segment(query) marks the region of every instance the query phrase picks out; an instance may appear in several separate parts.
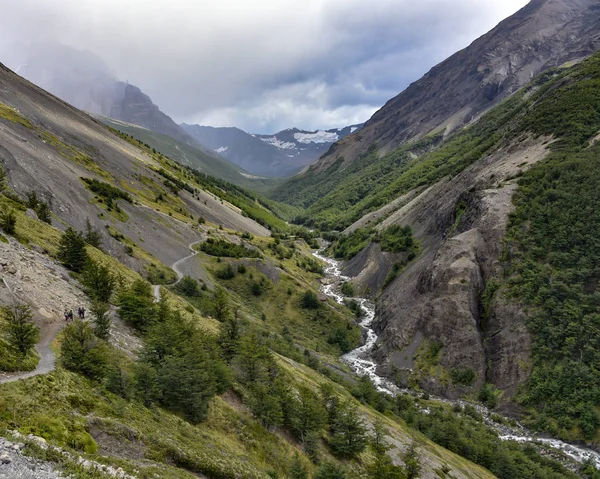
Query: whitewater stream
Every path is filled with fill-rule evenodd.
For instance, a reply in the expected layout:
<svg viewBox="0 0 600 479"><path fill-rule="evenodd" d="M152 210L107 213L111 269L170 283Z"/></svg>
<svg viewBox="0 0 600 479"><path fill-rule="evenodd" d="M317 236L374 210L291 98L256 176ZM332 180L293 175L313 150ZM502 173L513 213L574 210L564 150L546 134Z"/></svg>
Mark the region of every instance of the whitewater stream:
<svg viewBox="0 0 600 479"><path fill-rule="evenodd" d="M402 389L376 373L377 364L372 358L372 352L378 338L372 326L375 316L375 305L367 299L358 297L348 298L341 293L341 285L352 278L342 275L340 262L324 255L324 249L312 254L318 259L326 263L325 272L325 281L322 287L322 292L340 304L344 304L344 300L353 300L359 303L362 310L360 325L366 333L366 338L363 345L342 356L342 360L349 365L356 374L369 377L380 392L392 395L401 393L415 394L415 391ZM594 450L573 445L556 439L539 437L535 435L520 425L513 427L497 423L491 419L492 414L488 409L478 404L472 404L483 416L486 424L496 430L501 440L513 440L519 442L532 442L541 443L561 451L574 460L582 463L589 460L600 470L600 454ZM431 396L431 398L449 404L457 403L463 406L470 403L462 400L454 401Z"/></svg>

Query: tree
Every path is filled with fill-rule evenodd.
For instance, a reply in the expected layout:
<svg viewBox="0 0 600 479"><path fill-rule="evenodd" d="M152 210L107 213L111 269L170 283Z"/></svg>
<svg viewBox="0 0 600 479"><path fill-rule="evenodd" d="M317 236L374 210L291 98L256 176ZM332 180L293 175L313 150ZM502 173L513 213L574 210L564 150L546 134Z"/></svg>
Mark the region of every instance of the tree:
<svg viewBox="0 0 600 479"><path fill-rule="evenodd" d="M37 195L37 192L34 190L27 193L26 194L26 208L33 210L36 210L38 206L39 202Z"/></svg>
<svg viewBox="0 0 600 479"><path fill-rule="evenodd" d="M188 297L196 297L200 296L200 289L197 281L186 274L179 282L175 287L176 291L182 295Z"/></svg>
<svg viewBox="0 0 600 479"><path fill-rule="evenodd" d="M341 467L334 464L330 462L324 462L319 468L313 479L346 479L346 475L344 471Z"/></svg>
<svg viewBox="0 0 600 479"><path fill-rule="evenodd" d="M16 229L17 218L14 211L10 208L0 214L0 225L5 233L11 235L15 233Z"/></svg>
<svg viewBox="0 0 600 479"><path fill-rule="evenodd" d="M322 429L325 424L326 418L326 413L324 408L318 398L309 388L303 386L299 389L297 397L291 409L292 413L290 423L291 428L296 437L304 443L307 437L311 433L315 433Z"/></svg>
<svg viewBox="0 0 600 479"><path fill-rule="evenodd" d="M223 322L228 318L230 314L230 310L229 306L226 291L222 288L217 288L215 292L214 303L213 307L214 309L214 316L218 321Z"/></svg>
<svg viewBox="0 0 600 479"><path fill-rule="evenodd" d="M356 406L349 401L341 404L337 412L332 428L333 432L331 440L331 446L334 453L342 457L349 458L354 458L365 449L367 443L366 430L361 419Z"/></svg>
<svg viewBox="0 0 600 479"><path fill-rule="evenodd" d="M283 412L280 399L274 395L268 386L260 382L256 382L251 385L248 401L251 412L261 423L264 428L268 429L274 426L279 426L283 424Z"/></svg>
<svg viewBox="0 0 600 479"><path fill-rule="evenodd" d="M33 348L38 341L40 336L39 328L33 323L31 309L27 304L19 304L18 305L5 307L2 308L3 317L6 322L6 331L9 344L20 354L24 356Z"/></svg>
<svg viewBox="0 0 600 479"><path fill-rule="evenodd" d="M412 441L408 448L403 455L402 458L405 464L406 479L418 479L421 468L420 459L417 453L416 448Z"/></svg>
<svg viewBox="0 0 600 479"><path fill-rule="evenodd" d="M387 439L389 432L385 426L381 418L377 418L373 426L373 436L370 441L373 450L375 454L375 460L367 468L370 479L405 479L405 471L402 467L394 465L391 459L386 453L390 449Z"/></svg>
<svg viewBox="0 0 600 479"><path fill-rule="evenodd" d="M319 300L317 294L310 290L307 290L302 296L300 300L300 306L305 309L316 309L320 306Z"/></svg>
<svg viewBox="0 0 600 479"><path fill-rule="evenodd" d="M223 358L227 361L230 361L237 354L239 347L240 331L238 317L238 311L236 310L233 315L228 315L225 321L221 323L220 332L218 343L220 345Z"/></svg>
<svg viewBox="0 0 600 479"><path fill-rule="evenodd" d="M91 308L91 313L93 317L94 327L94 334L99 338L104 340L108 340L110 335L110 326L111 324L109 312L109 306L107 303L100 301L93 301Z"/></svg>
<svg viewBox="0 0 600 479"><path fill-rule="evenodd" d="M82 271L86 263L88 258L86 250L86 243L82 233L76 231L69 226L61 238L57 255L62 264L73 271L78 272Z"/></svg>
<svg viewBox="0 0 600 479"><path fill-rule="evenodd" d="M77 319L73 323L66 327L63 333L63 340L61 344L61 363L65 368L96 380L101 379L105 373L107 363L106 344L95 336L91 327L88 323Z"/></svg>
<svg viewBox="0 0 600 479"><path fill-rule="evenodd" d="M134 376L134 386L138 397L147 408L160 400L160 389L158 385L157 373L155 368L144 362L138 362L135 367Z"/></svg>
<svg viewBox="0 0 600 479"><path fill-rule="evenodd" d="M85 293L94 300L105 303L109 302L114 290L116 284L116 280L108 267L88 258L85 264L84 268L80 277L80 281L84 287Z"/></svg>
<svg viewBox="0 0 600 479"><path fill-rule="evenodd" d="M38 216L38 219L48 224L52 224L51 212L50 207L47 202L40 202L38 205L36 212Z"/></svg>
<svg viewBox="0 0 600 479"><path fill-rule="evenodd" d="M86 218L86 223L85 242L91 246L101 249L102 243L102 237L99 231L93 228L88 218Z"/></svg>
<svg viewBox="0 0 600 479"><path fill-rule="evenodd" d="M154 321L157 313L156 309L151 285L147 281L139 279L133 282L131 286L120 293L117 299L117 304L119 307L119 316L129 325L139 330L143 330L149 327Z"/></svg>
<svg viewBox="0 0 600 479"><path fill-rule="evenodd" d="M289 477L292 479L309 479L308 471L300 459L299 455L296 453L289 472Z"/></svg>

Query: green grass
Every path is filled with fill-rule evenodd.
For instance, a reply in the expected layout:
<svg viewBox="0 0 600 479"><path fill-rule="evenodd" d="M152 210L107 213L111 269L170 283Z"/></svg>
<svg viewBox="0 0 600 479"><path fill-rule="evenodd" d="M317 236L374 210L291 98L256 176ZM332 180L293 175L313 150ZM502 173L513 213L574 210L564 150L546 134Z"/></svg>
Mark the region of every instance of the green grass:
<svg viewBox="0 0 600 479"><path fill-rule="evenodd" d="M33 127L29 120L22 115L15 109L4 104L0 103L0 118L19 124L27 128L32 129Z"/></svg>

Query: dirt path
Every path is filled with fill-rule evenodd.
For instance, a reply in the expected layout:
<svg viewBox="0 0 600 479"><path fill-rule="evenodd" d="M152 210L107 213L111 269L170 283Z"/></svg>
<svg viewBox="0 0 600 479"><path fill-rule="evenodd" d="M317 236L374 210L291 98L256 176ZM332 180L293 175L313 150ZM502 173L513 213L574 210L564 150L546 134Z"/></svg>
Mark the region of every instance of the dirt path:
<svg viewBox="0 0 600 479"><path fill-rule="evenodd" d="M0 372L0 384L16 381L20 379L24 379L51 372L55 369L56 358L51 348L51 343L65 326L64 322L51 323L47 328L42 329L42 336L40 342L35 346L40 358L37 366L33 371L12 373L4 373ZM194 245L203 241L205 238L189 243L188 247L191 253L175 262L171 267L176 272L178 279L174 284L177 284L182 279L184 275L180 268L183 263L197 254L197 251L193 249ZM153 285L153 290L156 301L160 301L160 285Z"/></svg>
<svg viewBox="0 0 600 479"><path fill-rule="evenodd" d="M195 245L204 241L204 238L203 238L189 244L188 247L191 252L191 254L178 260L171 265L171 269L173 269L177 275L177 281L170 286L173 286L179 283L182 279L184 275L180 267L184 262L193 257L198 253L193 247ZM160 293L160 289L161 285L153 285L153 290L156 302L160 301L161 297Z"/></svg>
<svg viewBox="0 0 600 479"><path fill-rule="evenodd" d="M53 323L43 333L41 340L36 346L36 350L40 357L37 367L32 371L17 373L0 373L0 384L5 383L12 382L20 379L24 379L43 374L49 373L55 369L55 356L51 348L51 344L54 339L63 328L65 324L59 323Z"/></svg>

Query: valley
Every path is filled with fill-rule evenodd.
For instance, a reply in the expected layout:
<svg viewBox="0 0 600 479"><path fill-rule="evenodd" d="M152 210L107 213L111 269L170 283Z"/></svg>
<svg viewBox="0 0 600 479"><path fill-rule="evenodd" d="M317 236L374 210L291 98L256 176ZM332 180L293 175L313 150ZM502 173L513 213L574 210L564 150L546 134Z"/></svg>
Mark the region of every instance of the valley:
<svg viewBox="0 0 600 479"><path fill-rule="evenodd" d="M371 112L377 89L390 93L379 53L359 68L313 75L311 68L246 80L248 64L240 64L239 79L224 75L215 85L202 64L188 64L198 77L170 76L182 92L158 87L185 44L164 56L165 66L146 85L177 114L169 117L142 89L120 80L99 55L52 41L0 48L19 73L0 63L0 477L170 479L600 479L600 9L594 0L533 0L497 26L433 68L361 123L357 112ZM348 61L350 51L340 50L326 61L308 47L313 66ZM230 124L235 117L244 128L202 126L206 117ZM124 73L118 53L103 51ZM214 85L211 92L192 87L195 82ZM359 81L351 77L372 67L373 71ZM280 129L297 121L309 127Z"/></svg>

